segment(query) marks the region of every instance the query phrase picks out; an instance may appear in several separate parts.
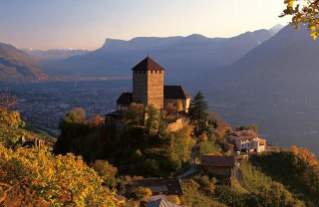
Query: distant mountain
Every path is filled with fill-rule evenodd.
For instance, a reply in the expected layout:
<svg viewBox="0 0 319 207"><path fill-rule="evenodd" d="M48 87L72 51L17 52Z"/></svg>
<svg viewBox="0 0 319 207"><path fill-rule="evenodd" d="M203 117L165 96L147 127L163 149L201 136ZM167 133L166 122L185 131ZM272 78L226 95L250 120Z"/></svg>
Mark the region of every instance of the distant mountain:
<svg viewBox="0 0 319 207"><path fill-rule="evenodd" d="M124 76L129 77L131 73L131 68L139 61L147 55L149 55L157 60L163 66L167 69L168 74L167 78L171 80L193 80L194 77L211 69L233 63L239 59L249 51L271 37L271 33L266 30L259 30L254 32L248 32L232 38L210 38L196 34L185 37L180 36L163 38L151 37L140 37L127 41L121 40L107 39L104 45L96 51L90 52L84 55L72 57L66 60L56 62L46 66L44 68L47 73L52 75L87 76Z"/></svg>
<svg viewBox="0 0 319 207"><path fill-rule="evenodd" d="M269 29L270 33L273 35L277 34L280 30L284 28L286 26L280 25L282 24L278 24Z"/></svg>
<svg viewBox="0 0 319 207"><path fill-rule="evenodd" d="M53 61L62 60L72 57L72 56L83 55L89 52L88 50L82 50L64 49L59 49L41 50L23 49L24 53L25 51L26 53L37 61L41 63L49 61Z"/></svg>
<svg viewBox="0 0 319 207"><path fill-rule="evenodd" d="M27 54L11 45L0 43L0 81L34 81L45 80L47 77L36 64L31 57L30 58Z"/></svg>
<svg viewBox="0 0 319 207"><path fill-rule="evenodd" d="M287 26L270 39L259 46L252 50L237 62L221 70L217 73L211 73L208 79L203 86L211 100L211 105L229 121L233 124L246 123L255 123L260 126L261 130L270 136L271 143L287 146L293 143L309 147L314 151L319 154L319 143L318 139L319 135L319 97L318 93L319 89L319 42L311 40L308 33L304 27L299 31L294 30L291 26Z"/></svg>

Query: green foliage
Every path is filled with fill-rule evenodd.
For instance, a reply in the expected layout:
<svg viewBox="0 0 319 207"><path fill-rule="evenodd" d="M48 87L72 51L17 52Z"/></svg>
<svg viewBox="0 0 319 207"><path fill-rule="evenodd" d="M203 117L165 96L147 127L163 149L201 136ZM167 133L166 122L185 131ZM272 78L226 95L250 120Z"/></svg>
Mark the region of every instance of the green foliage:
<svg viewBox="0 0 319 207"><path fill-rule="evenodd" d="M191 103L189 111L189 115L191 120L196 121L200 121L202 120L206 121L207 119L208 114L207 111L208 107L206 102L205 99L204 95L200 92L198 92L195 96Z"/></svg>
<svg viewBox="0 0 319 207"><path fill-rule="evenodd" d="M149 134L154 135L158 133L160 128L161 122L161 116L160 112L156 108L152 106L148 106L147 108L146 115L147 113L146 128L148 130Z"/></svg>
<svg viewBox="0 0 319 207"><path fill-rule="evenodd" d="M286 186L300 198L306 202L308 206L319 206L319 170L318 161L312 153L305 149L293 147L291 151L267 154L260 156L254 158L254 164L262 169L263 171L274 179L282 183Z"/></svg>
<svg viewBox="0 0 319 207"><path fill-rule="evenodd" d="M280 183L274 181L270 178L247 162L243 162L240 167L240 182L243 188L250 192L250 198L245 202L251 202L251 198L253 201L260 206L274 206L278 207L285 206L306 206L301 200L299 200Z"/></svg>
<svg viewBox="0 0 319 207"><path fill-rule="evenodd" d="M221 150L220 146L213 141L207 140L208 141L200 142L199 145L199 153L200 155L211 154L216 155L220 155L222 154L222 150Z"/></svg>
<svg viewBox="0 0 319 207"><path fill-rule="evenodd" d="M175 132L170 135L170 139L169 154L170 154L169 159L175 162L177 167L177 168L181 168L183 164L188 162L191 158L191 152L195 142L191 135L193 129L189 126L184 127L184 128L177 132Z"/></svg>
<svg viewBox="0 0 319 207"><path fill-rule="evenodd" d="M85 114L84 112L72 111L66 114L66 117L61 120L61 134L55 146L55 152L64 154L70 152L78 155L82 155L85 160L89 162L93 162L98 159L108 160L119 168L119 174L125 174L149 176L165 176L170 175L177 170L190 163L192 148L195 142L192 137L192 126L186 126L178 132L170 133L166 130L166 121L155 107L150 106L145 109L143 105L139 104L132 104L122 120L118 120L121 127L113 127L112 129L105 127L103 119L96 117L86 120L84 116L78 116L78 114Z"/></svg>
<svg viewBox="0 0 319 207"><path fill-rule="evenodd" d="M132 126L136 125L138 126L142 126L144 125L145 117L145 108L143 104L140 104L132 103L129 107L127 111L124 116L124 120L127 125L132 125Z"/></svg>
<svg viewBox="0 0 319 207"><path fill-rule="evenodd" d="M84 109L80 108L76 108L68 112L65 116L60 122L60 127L61 133L54 147L54 152L58 154L65 154L71 152L75 154L79 154L83 156L85 160L89 161L93 161L102 155L103 151L102 147L104 146L101 140L101 136L104 132L104 119L99 116L95 116L91 118L87 119L85 113Z"/></svg>
<svg viewBox="0 0 319 207"><path fill-rule="evenodd" d="M208 108L205 98L201 92L198 92L195 96L191 103L189 111L189 116L191 120L195 125L195 127L194 131L196 136L200 136L203 133L205 133L209 135L211 134L210 127L208 121L208 111L207 113Z"/></svg>
<svg viewBox="0 0 319 207"><path fill-rule="evenodd" d="M268 177L254 167L249 163L248 162L244 162L240 164L241 181L241 185L247 190L251 192L257 192L259 191L261 187L266 186L270 186L270 185L272 181L270 177Z"/></svg>
<svg viewBox="0 0 319 207"><path fill-rule="evenodd" d="M84 123L84 122L86 119L86 113L84 109L82 108L76 108L72 109L70 112L69 111L63 119L62 121L62 125L63 123L76 124L80 124Z"/></svg>
<svg viewBox="0 0 319 207"><path fill-rule="evenodd" d="M92 163L92 168L94 169L107 185L108 186L112 188L113 187L115 187L116 183L116 179L115 177L117 173L117 168L112 165L106 161L104 160L95 160L93 164Z"/></svg>
<svg viewBox="0 0 319 207"><path fill-rule="evenodd" d="M183 182L182 185L183 192L184 194L182 198L183 204L184 202L186 206L193 207L199 207L197 206L204 207L227 207L227 206L221 203L220 203L210 195L206 195L202 190L201 192L201 185L196 182L196 181L191 179Z"/></svg>
<svg viewBox="0 0 319 207"><path fill-rule="evenodd" d="M254 204L257 204L252 202L249 194L244 194L246 193L239 192L232 188L228 186L218 186L218 187L216 190L216 194L218 197L218 201L225 204L229 206L244 207L252 207L259 206ZM253 203L253 205L250 204Z"/></svg>

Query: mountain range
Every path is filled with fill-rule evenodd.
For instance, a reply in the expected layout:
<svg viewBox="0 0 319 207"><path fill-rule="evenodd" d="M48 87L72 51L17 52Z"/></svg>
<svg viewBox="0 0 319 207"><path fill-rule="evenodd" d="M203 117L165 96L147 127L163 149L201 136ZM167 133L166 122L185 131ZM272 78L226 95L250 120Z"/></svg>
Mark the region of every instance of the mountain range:
<svg viewBox="0 0 319 207"><path fill-rule="evenodd" d="M201 35L195 34L185 37L180 36L163 38L153 37L139 37L128 41L112 39L107 39L102 47L94 51L81 55L73 56L67 59L48 63L43 65L44 71L50 75L56 75L88 77L115 76L120 76L129 77L132 66L143 58L148 55L153 57L165 67L168 73L167 78L170 80L191 80L199 74L206 73L212 69L224 66L235 62L251 50L270 38L275 31L269 30L260 30L253 32L249 32L230 38L209 38Z"/></svg>
<svg viewBox="0 0 319 207"><path fill-rule="evenodd" d="M269 136L272 143L284 146L288 146L292 143L308 147L319 154L318 144L319 128L318 124L319 120L319 98L318 94L319 88L319 60L317 57L319 53L319 41L314 41L310 38L306 28L302 28L298 31L294 30L293 27L287 26L274 36L249 52L243 57L231 65L217 71L213 71L207 74L208 80L203 81L202 88L210 99L213 108L218 111L227 119L232 121L233 124L245 123L256 123L261 127L261 131L265 132Z"/></svg>
<svg viewBox="0 0 319 207"><path fill-rule="evenodd" d="M40 68L31 57L22 51L9 44L0 43L0 81L16 81L20 82L21 81L33 81L46 80L47 76L42 72Z"/></svg>
<svg viewBox="0 0 319 207"><path fill-rule="evenodd" d="M45 62L61 60L69 58L73 56L82 55L83 55L89 52L88 50L72 49L57 49L43 50L23 49L24 53L25 52L41 64L41 63Z"/></svg>

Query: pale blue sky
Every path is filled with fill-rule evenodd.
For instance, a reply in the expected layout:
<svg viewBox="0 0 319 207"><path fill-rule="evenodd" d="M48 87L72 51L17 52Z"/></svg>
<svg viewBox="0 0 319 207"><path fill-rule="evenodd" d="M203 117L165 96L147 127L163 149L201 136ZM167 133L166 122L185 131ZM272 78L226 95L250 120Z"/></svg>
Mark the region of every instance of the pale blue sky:
<svg viewBox="0 0 319 207"><path fill-rule="evenodd" d="M284 24L289 21L278 17L283 8L283 0L0 0L0 42L10 43L20 48L46 49L53 48L78 48L95 49L101 46L107 38L129 39L138 36L162 36L187 35L198 33L210 37L226 37L233 36L246 31L251 31L262 28L269 28L279 23Z"/></svg>

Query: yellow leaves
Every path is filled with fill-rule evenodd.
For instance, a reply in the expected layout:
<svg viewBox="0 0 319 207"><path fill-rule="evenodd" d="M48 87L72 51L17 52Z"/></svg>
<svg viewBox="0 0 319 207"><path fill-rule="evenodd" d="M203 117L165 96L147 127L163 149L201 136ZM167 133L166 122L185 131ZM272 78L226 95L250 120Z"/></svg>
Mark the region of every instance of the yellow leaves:
<svg viewBox="0 0 319 207"><path fill-rule="evenodd" d="M313 153L308 150L304 148L299 148L295 146L292 146L290 151L291 151L292 154L297 157L301 160L307 163L307 165L311 167L319 165L319 163L316 157Z"/></svg>
<svg viewBox="0 0 319 207"><path fill-rule="evenodd" d="M16 111L13 111L13 112L3 108L0 108L0 124L10 128L16 129L20 126L23 125L23 122L20 116L20 113Z"/></svg>
<svg viewBox="0 0 319 207"><path fill-rule="evenodd" d="M287 4L288 9L289 8L293 8L294 4L294 1L296 0L284 0L284 3Z"/></svg>
<svg viewBox="0 0 319 207"><path fill-rule="evenodd" d="M310 35L314 41L315 40L318 38L318 32L316 31L312 31L314 32L310 32Z"/></svg>
<svg viewBox="0 0 319 207"><path fill-rule="evenodd" d="M285 8L283 12L283 14L279 17L283 17L291 14L292 18L292 23L297 29L300 25L304 25L308 26L308 28L310 35L313 40L317 40L319 33L319 1L315 0L285 0L284 2L287 6L286 10Z"/></svg>
<svg viewBox="0 0 319 207"><path fill-rule="evenodd" d="M16 151L10 150L1 145L0 146L0 181L12 184L17 183L26 178L29 180L28 187L31 191L34 191L39 198L37 199L44 199L51 203L52 206L61 206L66 202L75 202L79 207L90 206L119 206L115 197L110 191L102 186L102 180L93 169L89 168L82 159L71 154L63 156L53 156L51 153L44 149L39 150L22 148L18 148Z"/></svg>

